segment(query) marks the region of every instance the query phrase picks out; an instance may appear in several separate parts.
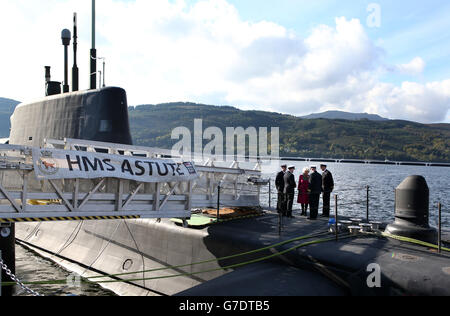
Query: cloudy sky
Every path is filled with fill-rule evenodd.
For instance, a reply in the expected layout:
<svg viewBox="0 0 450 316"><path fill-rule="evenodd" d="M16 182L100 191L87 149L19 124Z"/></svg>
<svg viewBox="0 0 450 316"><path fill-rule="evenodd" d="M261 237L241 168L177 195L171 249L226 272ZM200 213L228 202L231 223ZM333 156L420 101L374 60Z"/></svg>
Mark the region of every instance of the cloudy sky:
<svg viewBox="0 0 450 316"><path fill-rule="evenodd" d="M126 88L130 105L151 104L175 101L188 101L219 105L231 105L244 109L257 109L299 115L328 110L375 113L389 118L407 119L422 122L450 122L450 2L446 0L371 1L339 0L97 0L97 43L98 55L106 58L106 84ZM42 96L44 91L44 65L53 66L53 80L63 81L63 48L60 41L60 33L63 28L72 28L72 16L75 11L79 14L79 63L82 87L87 89L90 40L90 0L0 0L0 96L25 101Z"/></svg>

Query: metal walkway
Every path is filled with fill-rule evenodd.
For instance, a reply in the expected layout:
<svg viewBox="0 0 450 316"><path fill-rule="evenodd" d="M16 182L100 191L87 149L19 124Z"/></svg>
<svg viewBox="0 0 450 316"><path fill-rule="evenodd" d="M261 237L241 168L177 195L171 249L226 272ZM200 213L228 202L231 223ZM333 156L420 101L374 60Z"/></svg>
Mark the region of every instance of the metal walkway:
<svg viewBox="0 0 450 316"><path fill-rule="evenodd" d="M249 178L261 178L260 163L255 163L253 169L241 169L238 162L234 162L228 167L216 167L214 160L195 165L198 175L197 179L190 181L148 183L116 178L39 180L36 178L33 161L33 148L24 146L0 145L0 223L34 221L98 220L103 219L136 218L190 218L193 210L200 208L216 208L218 204L219 186L220 184L220 207L259 207L260 187L248 181ZM67 154L76 152L107 153L111 158L128 156L133 157L166 159L181 162L181 157L171 157L170 152L162 149L112 144L78 140L68 139L63 141L46 140L45 148L65 150Z"/></svg>

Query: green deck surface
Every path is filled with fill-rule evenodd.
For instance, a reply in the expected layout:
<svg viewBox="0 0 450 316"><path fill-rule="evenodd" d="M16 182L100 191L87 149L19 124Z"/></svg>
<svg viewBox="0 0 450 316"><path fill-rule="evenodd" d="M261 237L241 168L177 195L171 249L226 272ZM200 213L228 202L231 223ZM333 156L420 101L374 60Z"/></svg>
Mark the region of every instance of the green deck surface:
<svg viewBox="0 0 450 316"><path fill-rule="evenodd" d="M217 222L217 218L212 218L207 216L198 214L193 214L195 215L192 215L191 219L187 221L189 226L192 227L200 227L209 225L213 224ZM183 221L180 219L171 219L172 222L179 224L183 224Z"/></svg>

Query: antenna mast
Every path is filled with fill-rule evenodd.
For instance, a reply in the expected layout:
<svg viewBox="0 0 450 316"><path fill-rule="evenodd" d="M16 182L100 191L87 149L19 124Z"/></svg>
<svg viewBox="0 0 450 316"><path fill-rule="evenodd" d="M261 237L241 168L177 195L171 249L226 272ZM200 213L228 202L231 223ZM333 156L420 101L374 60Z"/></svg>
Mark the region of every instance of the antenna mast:
<svg viewBox="0 0 450 316"><path fill-rule="evenodd" d="M96 89L97 64L97 54L95 46L95 19L96 15L95 10L95 0L92 0L92 47L90 51L90 89Z"/></svg>
<svg viewBox="0 0 450 316"><path fill-rule="evenodd" d="M64 29L61 34L62 41L64 48L64 78L63 93L65 93L69 92L68 75L68 46L70 45L71 35L70 31L66 29Z"/></svg>
<svg viewBox="0 0 450 316"><path fill-rule="evenodd" d="M79 70L77 66L77 13L74 13L74 33L73 38L74 60L74 64L72 70L72 91L78 91L79 89Z"/></svg>

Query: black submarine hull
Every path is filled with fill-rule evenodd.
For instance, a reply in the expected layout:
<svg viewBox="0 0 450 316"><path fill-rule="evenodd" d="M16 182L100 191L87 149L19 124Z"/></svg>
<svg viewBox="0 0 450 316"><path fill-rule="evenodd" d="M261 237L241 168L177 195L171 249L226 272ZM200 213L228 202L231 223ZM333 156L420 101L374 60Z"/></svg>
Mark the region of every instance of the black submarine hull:
<svg viewBox="0 0 450 316"><path fill-rule="evenodd" d="M11 118L10 144L33 146L38 147L43 146L45 139L54 139L61 140L65 138L81 139L131 145L132 141L129 123L127 97L125 89L114 87L109 87L98 90L92 90L56 95L31 103L24 103L17 106Z"/></svg>
<svg viewBox="0 0 450 316"><path fill-rule="evenodd" d="M129 283L121 282L102 284L107 288L121 295L134 296L232 296L405 296L450 295L450 258L448 254L441 255L424 247L404 243L371 235L362 235L335 241L333 235L318 237L274 247L269 246L299 237L323 232L327 228L328 220L309 221L297 219L287 222L284 233L279 237L277 228L278 216L272 212L260 217L232 221L203 228L183 228L166 219L159 223L153 220L99 221L54 223L20 223L17 237L23 244L63 266L85 277L92 277L102 273L108 275L132 273L119 277L123 280L135 280ZM322 238L330 238L330 241L292 250L288 249ZM374 264L379 266L379 285L371 285ZM253 250L268 247L265 251L251 254ZM244 256L232 258L235 254L248 253ZM239 267L243 262L255 262ZM274 258L260 261L264 256ZM109 279L95 279L100 281Z"/></svg>

